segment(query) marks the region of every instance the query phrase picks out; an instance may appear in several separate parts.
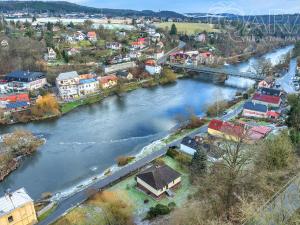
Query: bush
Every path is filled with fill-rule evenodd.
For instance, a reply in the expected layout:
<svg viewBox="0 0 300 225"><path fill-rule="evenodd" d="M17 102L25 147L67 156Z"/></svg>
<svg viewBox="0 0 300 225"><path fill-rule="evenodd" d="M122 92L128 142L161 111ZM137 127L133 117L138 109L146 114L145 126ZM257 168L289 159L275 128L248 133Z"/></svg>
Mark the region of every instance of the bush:
<svg viewBox="0 0 300 225"><path fill-rule="evenodd" d="M124 166L128 164L133 160L135 159L135 157L129 156L121 156L117 158L117 162L119 167L120 167Z"/></svg>
<svg viewBox="0 0 300 225"><path fill-rule="evenodd" d="M174 159L179 155L179 152L177 150L170 148L169 148L166 154L168 156Z"/></svg>
<svg viewBox="0 0 300 225"><path fill-rule="evenodd" d="M151 207L147 214L147 219L152 219L160 215L166 215L170 213L171 211L169 207L161 204L157 204L155 207Z"/></svg>
<svg viewBox="0 0 300 225"><path fill-rule="evenodd" d="M168 205L169 209L172 210L176 207L176 203L174 202L170 202Z"/></svg>

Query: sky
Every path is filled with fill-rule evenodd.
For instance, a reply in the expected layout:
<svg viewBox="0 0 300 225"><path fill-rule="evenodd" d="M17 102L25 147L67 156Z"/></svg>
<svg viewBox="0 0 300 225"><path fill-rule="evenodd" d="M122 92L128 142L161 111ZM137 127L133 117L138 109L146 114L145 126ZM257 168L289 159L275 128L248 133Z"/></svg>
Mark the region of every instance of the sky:
<svg viewBox="0 0 300 225"><path fill-rule="evenodd" d="M300 0L227 0L223 1L215 0L150 0L146 1L134 0L68 0L72 2L77 3L84 5L101 8L111 8L128 9L143 10L148 9L156 11L163 10L169 10L178 12L182 13L191 12L204 12L221 13L219 12L242 14L240 15L251 14L270 14L293 13L300 13Z"/></svg>
<svg viewBox="0 0 300 225"><path fill-rule="evenodd" d="M65 0L67 1L87 6L102 8L128 9L141 10L151 10L155 11L166 10L175 11L181 13L208 13L206 12L215 13L233 13L242 15L275 14L279 14L300 13L300 0L148 0L144 1L138 0Z"/></svg>

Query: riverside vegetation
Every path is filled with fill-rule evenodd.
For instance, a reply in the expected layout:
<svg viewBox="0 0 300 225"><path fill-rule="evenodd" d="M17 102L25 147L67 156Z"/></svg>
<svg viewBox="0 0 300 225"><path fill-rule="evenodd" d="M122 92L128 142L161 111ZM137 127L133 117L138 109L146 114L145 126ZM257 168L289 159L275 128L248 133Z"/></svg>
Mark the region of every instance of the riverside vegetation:
<svg viewBox="0 0 300 225"><path fill-rule="evenodd" d="M1 181L20 165L20 162L23 157L31 155L44 143L44 141L36 137L28 131L22 130L17 130L12 133L3 136L3 141L0 145L0 181Z"/></svg>

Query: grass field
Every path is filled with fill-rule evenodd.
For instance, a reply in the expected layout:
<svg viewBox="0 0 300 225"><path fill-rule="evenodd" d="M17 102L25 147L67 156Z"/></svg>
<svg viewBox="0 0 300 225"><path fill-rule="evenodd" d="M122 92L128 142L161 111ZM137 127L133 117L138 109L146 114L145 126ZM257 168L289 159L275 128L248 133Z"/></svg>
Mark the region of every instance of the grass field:
<svg viewBox="0 0 300 225"><path fill-rule="evenodd" d="M205 31L210 32L219 32L219 30L214 28L214 25L212 24L200 23L186 23L174 22L174 24L176 25L177 29L178 32L182 33L193 34ZM168 27L168 29L170 29L173 23L173 22L164 22L162 23L157 23L156 26L160 27L158 28L163 28Z"/></svg>

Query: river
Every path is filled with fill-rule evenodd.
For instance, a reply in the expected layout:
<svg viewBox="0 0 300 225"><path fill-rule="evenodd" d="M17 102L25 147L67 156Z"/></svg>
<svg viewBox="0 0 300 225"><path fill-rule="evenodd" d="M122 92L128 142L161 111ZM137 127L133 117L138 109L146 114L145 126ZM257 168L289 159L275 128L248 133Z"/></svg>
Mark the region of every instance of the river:
<svg viewBox="0 0 300 225"><path fill-rule="evenodd" d="M0 127L0 134L9 132L17 128L23 128L46 138L47 142L38 152L24 161L21 166L0 184L0 193L9 188L14 190L23 186L35 200L39 198L45 192L60 193L66 195L76 191L76 187L91 181L91 179L113 165L117 157L121 155L135 155L152 142L165 136L177 123L179 119L193 112L199 115L203 115L207 105L212 103L218 99L216 95L228 99L232 99L240 88L245 88L254 82L236 78L230 78L227 82L229 86L220 86L192 79L179 80L176 84L148 89L139 89L120 97L115 96L109 97L97 104L81 107L60 118L55 120L36 122L23 125L5 126ZM285 47L265 56L274 60L287 52L293 47ZM234 66L238 70L242 71L257 59L253 58L248 61Z"/></svg>

